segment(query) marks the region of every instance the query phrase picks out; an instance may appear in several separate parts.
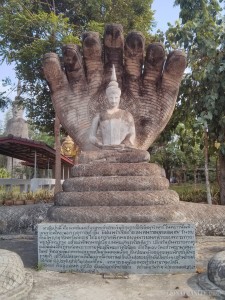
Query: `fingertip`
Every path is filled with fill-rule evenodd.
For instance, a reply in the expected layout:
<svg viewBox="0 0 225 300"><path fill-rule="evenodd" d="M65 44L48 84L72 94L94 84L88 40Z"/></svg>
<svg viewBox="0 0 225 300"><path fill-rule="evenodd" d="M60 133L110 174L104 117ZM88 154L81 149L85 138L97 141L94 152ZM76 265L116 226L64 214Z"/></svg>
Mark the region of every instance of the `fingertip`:
<svg viewBox="0 0 225 300"><path fill-rule="evenodd" d="M43 57L43 70L44 76L48 83L51 89L51 90L55 90L59 87L58 86L56 83L61 76L63 79L63 73L59 57L58 56L56 53L51 52L46 54Z"/></svg>
<svg viewBox="0 0 225 300"><path fill-rule="evenodd" d="M106 47L115 48L122 48L124 47L124 43L123 28L121 24L117 24L113 23L115 24L107 24L105 25L104 40L104 44Z"/></svg>
<svg viewBox="0 0 225 300"><path fill-rule="evenodd" d="M80 66L81 62L80 46L75 44L65 44L67 45L63 45L62 49L64 65L66 70L70 72L77 68L76 64L79 63Z"/></svg>
<svg viewBox="0 0 225 300"><path fill-rule="evenodd" d="M127 35L125 45L125 56L130 58L139 56L139 57L143 58L144 52L145 42L145 38L141 32L137 32L133 31L134 32L131 32Z"/></svg>
<svg viewBox="0 0 225 300"><path fill-rule="evenodd" d="M87 59L100 59L102 54L102 48L101 44L100 37L99 33L95 32L87 32L82 35L82 39L84 58Z"/></svg>
<svg viewBox="0 0 225 300"><path fill-rule="evenodd" d="M183 51L179 50L175 50L171 52L170 52L168 56L166 61L165 68L164 72L167 73L172 74L170 75L182 76L185 69L187 65L187 59L186 55Z"/></svg>
<svg viewBox="0 0 225 300"><path fill-rule="evenodd" d="M52 52L44 54L43 59L44 60L52 58L54 58L58 59L58 55L56 53Z"/></svg>
<svg viewBox="0 0 225 300"><path fill-rule="evenodd" d="M44 54L43 59L43 69L49 68L48 67L50 64L59 65L61 69L61 65L60 60L57 54L52 52Z"/></svg>
<svg viewBox="0 0 225 300"><path fill-rule="evenodd" d="M162 68L163 63L164 65L165 57L165 50L163 44L159 43L151 43L153 44L149 44L146 51L146 57L145 59L148 64L153 67L159 69L157 68Z"/></svg>
<svg viewBox="0 0 225 300"><path fill-rule="evenodd" d="M121 24L108 24L105 26L104 41L104 64L105 62L104 69L104 82L109 82L111 75L111 71L112 65L114 65L116 70L118 82L120 86L122 82L123 68L123 57L124 43L123 28Z"/></svg>

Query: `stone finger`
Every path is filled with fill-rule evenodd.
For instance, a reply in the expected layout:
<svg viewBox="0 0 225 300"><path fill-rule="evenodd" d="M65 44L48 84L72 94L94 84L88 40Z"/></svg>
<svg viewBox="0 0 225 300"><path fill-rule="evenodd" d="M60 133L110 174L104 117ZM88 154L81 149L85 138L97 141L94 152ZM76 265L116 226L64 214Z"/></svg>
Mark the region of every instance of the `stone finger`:
<svg viewBox="0 0 225 300"><path fill-rule="evenodd" d="M168 100L168 106L170 102L174 107L179 90L179 86L183 76L184 71L186 67L186 56L184 52L177 50L175 50L168 55L165 65L163 73L161 85L160 89L163 94Z"/></svg>
<svg viewBox="0 0 225 300"><path fill-rule="evenodd" d="M130 33L129 33L126 39L125 46L125 71L126 85L127 83L129 87L135 94L135 90L137 92L140 86L140 79L142 72L143 62L145 43L145 39L143 35L139 32L132 32Z"/></svg>
<svg viewBox="0 0 225 300"><path fill-rule="evenodd" d="M50 89L52 93L60 92L63 89L68 87L68 82L65 74L62 69L60 61L58 55L55 53L48 53L44 55L43 60L43 69L45 78L47 81Z"/></svg>
<svg viewBox="0 0 225 300"><path fill-rule="evenodd" d="M164 68L161 83L157 92L158 94L158 99L160 102L160 115L163 116L161 120L161 124L167 124L171 116L175 106L177 97L179 90L179 86L183 76L184 71L186 67L186 54L181 51L177 50L170 53L167 58Z"/></svg>
<svg viewBox="0 0 225 300"><path fill-rule="evenodd" d="M112 70L112 66L114 63L115 67L117 76L118 83L121 88L123 69L123 50L124 46L123 27L119 24L109 24L105 26L104 41L104 60L105 64L104 77L106 84L110 81Z"/></svg>
<svg viewBox="0 0 225 300"><path fill-rule="evenodd" d="M102 80L103 73L102 52L102 47L100 38L98 33L94 32L88 32L83 34L83 54L85 66L85 69L90 92L93 94L95 94L101 84Z"/></svg>
<svg viewBox="0 0 225 300"><path fill-rule="evenodd" d="M63 58L65 70L69 83L72 89L75 93L79 93L81 91L87 90L87 86L84 69L82 56L80 52L80 48L78 45L72 44L66 44L68 45L64 45L62 49L63 53Z"/></svg>
<svg viewBox="0 0 225 300"><path fill-rule="evenodd" d="M165 65L163 74L163 78L162 85L167 86L171 89L175 88L178 89L187 63L185 53L179 50L175 50L168 55Z"/></svg>
<svg viewBox="0 0 225 300"><path fill-rule="evenodd" d="M164 46L160 43L153 43L147 46L144 68L144 84L148 86L150 82L154 85L156 85L160 81L165 60L165 53Z"/></svg>

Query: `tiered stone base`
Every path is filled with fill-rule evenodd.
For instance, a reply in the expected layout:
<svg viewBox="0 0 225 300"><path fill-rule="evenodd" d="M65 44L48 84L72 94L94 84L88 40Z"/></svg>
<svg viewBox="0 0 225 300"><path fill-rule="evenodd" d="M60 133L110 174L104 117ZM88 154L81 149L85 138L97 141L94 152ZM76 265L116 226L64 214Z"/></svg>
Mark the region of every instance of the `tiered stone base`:
<svg viewBox="0 0 225 300"><path fill-rule="evenodd" d="M165 172L160 166L146 162L149 154L144 151L137 152L138 150L125 152L111 151L84 153L79 157L80 164L74 166L72 172L73 178L67 179L63 185L63 192L58 193L55 198L55 205L48 210L48 220L54 222L77 223L122 223L174 222L190 222L195 224L197 234L202 235L225 235L225 207L190 203L183 203L179 202L179 197L176 192L168 189L169 183L165 176ZM130 160L130 163L123 161Z"/></svg>
<svg viewBox="0 0 225 300"><path fill-rule="evenodd" d="M179 198L176 192L168 190L169 183L165 176L164 170L159 166L155 164L143 163L105 163L82 164L74 166L72 172L73 178L68 179L65 181L63 186L64 192L58 193L55 198L55 202L56 206L90 207L97 206L143 206L169 204L179 202Z"/></svg>
<svg viewBox="0 0 225 300"><path fill-rule="evenodd" d="M179 198L177 193L168 189L169 183L165 176L164 170L156 164L152 164L148 163L149 157L149 153L145 151L134 150L120 151L105 150L97 152L85 152L80 155L78 159L80 163L74 166L72 172L72 178L66 180L63 185L63 192L57 194L55 198L55 206L49 212L50 219L54 221L58 220L57 215L62 216L63 211L67 212L68 206L71 213L71 222L79 222L76 216L80 207L83 212L98 208L97 210L107 209L109 206L111 211L123 206L123 210L130 207L146 207L154 205L161 205L179 203ZM74 221L72 221L72 215L74 215ZM85 222L88 221L85 216Z"/></svg>

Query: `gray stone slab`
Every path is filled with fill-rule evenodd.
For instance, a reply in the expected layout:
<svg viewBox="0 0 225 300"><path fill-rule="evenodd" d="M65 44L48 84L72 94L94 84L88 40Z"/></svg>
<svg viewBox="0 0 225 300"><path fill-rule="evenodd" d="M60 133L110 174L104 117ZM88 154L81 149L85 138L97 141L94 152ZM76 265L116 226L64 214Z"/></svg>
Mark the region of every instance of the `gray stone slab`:
<svg viewBox="0 0 225 300"><path fill-rule="evenodd" d="M123 272L139 274L181 273L195 271L195 230L193 224L184 223L180 223L124 224L75 224L43 223L38 225L38 256L39 264L43 264L46 269L57 271L70 271L96 273Z"/></svg>
<svg viewBox="0 0 225 300"><path fill-rule="evenodd" d="M75 165L72 169L72 176L75 177L98 176L151 176L155 175L165 177L165 170L157 164L151 163L110 163L104 162L106 163L85 164L81 164Z"/></svg>
<svg viewBox="0 0 225 300"><path fill-rule="evenodd" d="M63 184L63 190L67 192L78 191L76 192L95 191L131 191L154 190L163 190L168 189L169 185L169 181L165 177L149 176L104 176L102 177L77 177L66 179Z"/></svg>
<svg viewBox="0 0 225 300"><path fill-rule="evenodd" d="M179 195L175 191L167 189L169 190L157 191L103 191L81 192L60 192L55 195L55 205L60 206L108 206L142 206L163 205L168 204L179 203Z"/></svg>
<svg viewBox="0 0 225 300"><path fill-rule="evenodd" d="M103 163L136 163L149 162L150 158L150 155L148 151L138 149L120 150L100 150L100 152L98 148L98 151L83 151L77 156L75 160L76 164Z"/></svg>
<svg viewBox="0 0 225 300"><path fill-rule="evenodd" d="M46 217L48 209L52 206L52 204L40 203L41 204L26 205L0 206L0 234L7 234L22 233L31 234L37 232L37 224L43 221Z"/></svg>

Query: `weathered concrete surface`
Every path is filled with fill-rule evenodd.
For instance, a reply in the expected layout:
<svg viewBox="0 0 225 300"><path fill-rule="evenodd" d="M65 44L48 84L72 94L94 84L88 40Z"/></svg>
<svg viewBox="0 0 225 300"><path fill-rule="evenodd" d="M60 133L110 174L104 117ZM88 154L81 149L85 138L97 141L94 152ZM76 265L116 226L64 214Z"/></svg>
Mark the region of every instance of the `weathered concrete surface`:
<svg viewBox="0 0 225 300"><path fill-rule="evenodd" d="M28 234L35 233L37 229L37 224L47 219L47 212L49 208L48 216L49 214L54 222L60 222L109 222L138 222L193 222L196 226L196 231L197 235L203 235L214 236L218 235L225 236L225 207L223 206L180 202L178 204L168 205L142 206L135 206L131 207L127 206L111 206L107 207L102 206L82 207L60 207L52 206L52 204L41 204L18 206L0 206L0 234L5 234L24 233Z"/></svg>
<svg viewBox="0 0 225 300"><path fill-rule="evenodd" d="M162 191L103 191L99 192L95 191L89 192L59 192L55 197L55 205L58 206L138 206L161 205L176 203L179 203L179 196L175 191L171 190L164 190Z"/></svg>
<svg viewBox="0 0 225 300"><path fill-rule="evenodd" d="M163 168L156 164L152 163L114 163L116 164L104 162L106 163L84 164L75 165L72 169L72 177L76 177L97 176L152 176L156 175L160 176L165 177L165 171Z"/></svg>
<svg viewBox="0 0 225 300"><path fill-rule="evenodd" d="M46 218L47 210L53 204L37 204L33 205L29 205L11 206L0 206L0 234L24 233L28 234L33 233L37 231L37 224L42 222Z"/></svg>
<svg viewBox="0 0 225 300"><path fill-rule="evenodd" d="M127 278L116 277L105 274L105 276L79 273L63 273L51 272L42 270L37 272L34 268L37 264L37 245L36 236L14 236L2 236L0 239L0 248L11 250L14 249L21 257L26 268L33 274L34 282L33 288L30 292L27 299L32 300L78 300L82 299L89 300L103 300L107 299L114 300L160 300L164 299L169 300L180 300L184 299L197 300L220 300L224 299L220 295L217 289L212 290L209 288L205 290L201 289L198 283L199 276L197 273L206 273L208 260L218 252L224 250L225 246L225 237L197 237L196 244L196 273L183 274L153 275L131 275ZM29 241L30 247L27 246ZM30 252L30 248L34 250Z"/></svg>
<svg viewBox="0 0 225 300"><path fill-rule="evenodd" d="M48 217L52 222L83 223L127 223L170 222L187 222L194 223L196 227L196 231L197 235L225 235L225 206L190 203L181 202L178 204L151 206L117 206L119 207L112 206L108 207L104 206L80 207L52 206L48 212Z"/></svg>
<svg viewBox="0 0 225 300"><path fill-rule="evenodd" d="M66 179L63 184L63 190L66 192L70 192L74 191L78 192L93 191L139 191L148 190L146 191L153 190L163 190L168 189L169 185L169 181L165 177L147 176L104 176L100 178L98 177L77 177Z"/></svg>

